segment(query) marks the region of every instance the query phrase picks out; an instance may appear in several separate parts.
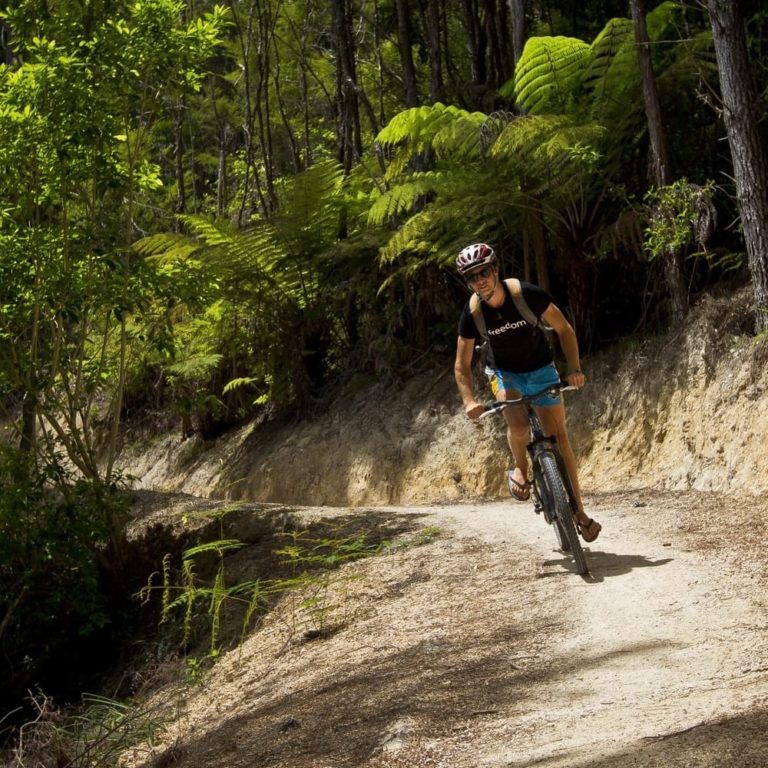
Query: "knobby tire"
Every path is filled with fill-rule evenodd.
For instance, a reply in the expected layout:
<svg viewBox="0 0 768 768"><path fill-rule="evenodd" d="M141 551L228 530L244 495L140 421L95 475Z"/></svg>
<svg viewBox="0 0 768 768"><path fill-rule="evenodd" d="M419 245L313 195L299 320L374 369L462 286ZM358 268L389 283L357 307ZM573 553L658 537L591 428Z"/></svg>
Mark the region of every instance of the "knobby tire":
<svg viewBox="0 0 768 768"><path fill-rule="evenodd" d="M548 498L552 506L549 511L555 525L559 524L561 530L555 533L559 535L562 531L570 547L560 547L572 554L577 572L581 575L588 574L588 568L585 556L578 535L570 502L561 476L556 458L549 453L544 453L539 459Z"/></svg>
<svg viewBox="0 0 768 768"><path fill-rule="evenodd" d="M553 527L557 541L558 548L564 552L570 551L570 543L557 515L555 513L555 502L553 497L545 480L538 461L534 465L534 484L539 503L543 509L545 520Z"/></svg>

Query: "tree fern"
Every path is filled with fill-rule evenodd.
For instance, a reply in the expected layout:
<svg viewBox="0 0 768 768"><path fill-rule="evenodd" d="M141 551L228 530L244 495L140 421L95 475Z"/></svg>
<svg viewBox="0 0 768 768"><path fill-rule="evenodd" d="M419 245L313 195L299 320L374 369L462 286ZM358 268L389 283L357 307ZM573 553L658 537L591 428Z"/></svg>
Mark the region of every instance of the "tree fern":
<svg viewBox="0 0 768 768"><path fill-rule="evenodd" d="M169 372L178 377L185 380L198 380L207 378L222 360L222 355L217 353L201 353L187 356L168 367Z"/></svg>
<svg viewBox="0 0 768 768"><path fill-rule="evenodd" d="M486 118L483 113L466 111L456 107L437 103L431 106L424 106L405 110L394 117L386 127L379 132L376 139L381 146L391 148L402 145L406 148L407 156L411 157L428 149L433 149L438 157L476 157L479 153L479 132Z"/></svg>
<svg viewBox="0 0 768 768"><path fill-rule="evenodd" d="M186 261L199 250L200 244L192 240L187 236L174 233L158 233L144 238L136 242L133 247L139 255L152 259L161 264Z"/></svg>
<svg viewBox="0 0 768 768"><path fill-rule="evenodd" d="M465 129L458 138L463 143L465 133L478 129L485 118L485 114L476 112L472 113L454 106L446 106L438 102L430 106L423 106L405 110L397 114L379 133L376 140L382 144L397 144L403 142L409 142L416 145L422 145L433 142L435 137L444 132L454 134L453 127L456 123Z"/></svg>
<svg viewBox="0 0 768 768"><path fill-rule="evenodd" d="M410 212L421 198L435 191L439 184L441 173L431 173L415 174L409 181L394 186L378 198L371 207L368 214L368 224L377 226L387 222L391 218Z"/></svg>
<svg viewBox="0 0 768 768"><path fill-rule="evenodd" d="M595 122L581 123L568 116L556 115L523 117L509 124L490 148L489 157L496 160L504 158L517 167L521 176L527 179L528 193L535 195L547 194L573 183L579 183L579 155L586 148L598 152L606 136L606 129Z"/></svg>
<svg viewBox="0 0 768 768"><path fill-rule="evenodd" d="M301 175L283 178L278 187L279 209L272 222L277 239L282 242L288 252L295 255L315 253L334 242L339 233L344 205L343 189L344 181L344 168L334 160L316 163Z"/></svg>
<svg viewBox="0 0 768 768"><path fill-rule="evenodd" d="M589 65L585 70L582 77L582 84L593 100L600 101L608 97L609 83L613 80L617 80L621 85L626 82L627 77L637 78L637 62L636 55L632 63L624 56L621 68L614 67L617 54L634 44L634 32L631 20L623 17L610 20L591 45L592 55ZM631 68L628 73L626 65L631 63Z"/></svg>
<svg viewBox="0 0 768 768"><path fill-rule="evenodd" d="M593 56L591 47L579 39L563 37L535 37L528 40L515 70L514 87L514 95L519 105L528 113L539 114L550 112L562 113L568 110L573 100L575 88L580 81L584 69L588 67ZM509 83L502 88L502 93L510 95Z"/></svg>

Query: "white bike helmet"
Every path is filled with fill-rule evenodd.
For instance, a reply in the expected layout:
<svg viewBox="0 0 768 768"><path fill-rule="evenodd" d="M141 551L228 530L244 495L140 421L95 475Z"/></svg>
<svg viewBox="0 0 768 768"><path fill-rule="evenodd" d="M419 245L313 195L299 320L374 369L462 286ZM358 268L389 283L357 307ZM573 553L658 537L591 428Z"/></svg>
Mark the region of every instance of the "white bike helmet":
<svg viewBox="0 0 768 768"><path fill-rule="evenodd" d="M495 263L496 259L495 253L491 247L484 243L477 243L466 247L460 252L456 260L456 267L459 273L463 276L476 268Z"/></svg>

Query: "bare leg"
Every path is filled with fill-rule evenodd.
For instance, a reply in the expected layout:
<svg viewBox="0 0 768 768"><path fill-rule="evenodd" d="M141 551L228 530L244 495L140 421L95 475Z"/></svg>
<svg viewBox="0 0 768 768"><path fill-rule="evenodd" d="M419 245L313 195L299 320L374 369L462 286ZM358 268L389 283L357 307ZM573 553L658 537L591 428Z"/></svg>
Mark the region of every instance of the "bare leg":
<svg viewBox="0 0 768 768"><path fill-rule="evenodd" d="M521 406L510 406L502 410L507 426L507 440L515 462L513 477L518 484L526 484L528 477L528 461L527 446L529 438L529 427L525 408ZM507 391L504 399L513 399L520 396L517 392Z"/></svg>

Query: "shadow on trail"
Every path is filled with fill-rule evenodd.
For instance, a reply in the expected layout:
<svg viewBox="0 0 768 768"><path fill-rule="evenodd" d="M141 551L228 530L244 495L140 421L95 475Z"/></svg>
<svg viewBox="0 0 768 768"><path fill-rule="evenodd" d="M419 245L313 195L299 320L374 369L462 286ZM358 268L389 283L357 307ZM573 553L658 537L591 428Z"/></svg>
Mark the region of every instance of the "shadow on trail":
<svg viewBox="0 0 768 768"><path fill-rule="evenodd" d="M289 768L361 768L379 752L388 738L402 738L412 751L424 743L444 739L451 742L471 737L474 730L494 720L537 711L542 705L541 688L561 680L585 680L583 695L589 693L588 671L610 662L614 656L640 656L669 647L669 642L638 643L576 656L561 651L559 639L569 628L556 606L538 602L535 621L526 610L495 613L489 623L493 631L425 636L420 634L392 635L392 643L360 659L358 651L366 646L366 637L353 625L327 640L329 655L335 655L334 639L350 644L355 663L340 661L309 683L287 688L284 696L273 696L272 689L284 686L284 680L267 672L254 687L240 691L249 706L222 718L210 731L193 734L167 753L156 756L154 766L172 758L175 768ZM444 617L445 625L458 627L474 613L458 593L454 609ZM408 579L398 584L396 591L400 599L419 602L421 580ZM300 649L295 656L297 682L303 678L306 659ZM502 747L513 750L518 740L513 733ZM522 578L519 584L524 593L531 582ZM465 549L456 553L457 562L465 560ZM440 550L442 557L450 557L449 550Z"/></svg>
<svg viewBox="0 0 768 768"><path fill-rule="evenodd" d="M585 548L590 573L580 577L587 583L602 583L606 577L625 575L636 569L662 566L672 562L675 558L652 559L642 555L623 555L602 551L594 552ZM575 565L570 555L563 554L561 557L544 560L541 565L554 570L545 570L538 574L538 578L549 578L559 576L575 576Z"/></svg>
<svg viewBox="0 0 768 768"><path fill-rule="evenodd" d="M601 582L604 578L628 574L635 569L657 567L673 562L674 558L653 559L643 555L635 555L617 554L609 552L597 551L599 552L589 552L588 558L593 582Z"/></svg>
<svg viewBox="0 0 768 768"><path fill-rule="evenodd" d="M405 733L409 743L470 732L475 723L513 707L524 706L528 687L552 675L551 666L538 666L530 672L512 658L516 649L530 647L534 639L507 622L499 631L471 648L420 640L405 648L397 648L370 658L369 663L336 667L311 686L262 704L256 699L249 711L223 720L210 732L188 740L174 757L176 768L252 768L316 768L330 766L337 768L360 768L376 754L389 734L412 725L413 731Z"/></svg>
<svg viewBox="0 0 768 768"><path fill-rule="evenodd" d="M517 759L512 755L500 765L506 768L553 768L567 765L571 768L687 768L721 768L725 766L738 766L742 768L761 768L766 765L765 758L768 747L768 712L765 708L712 722L703 722L677 732L644 735L623 750L601 758L585 759L574 756L569 760L569 752L553 750L553 755L534 760L522 755Z"/></svg>

